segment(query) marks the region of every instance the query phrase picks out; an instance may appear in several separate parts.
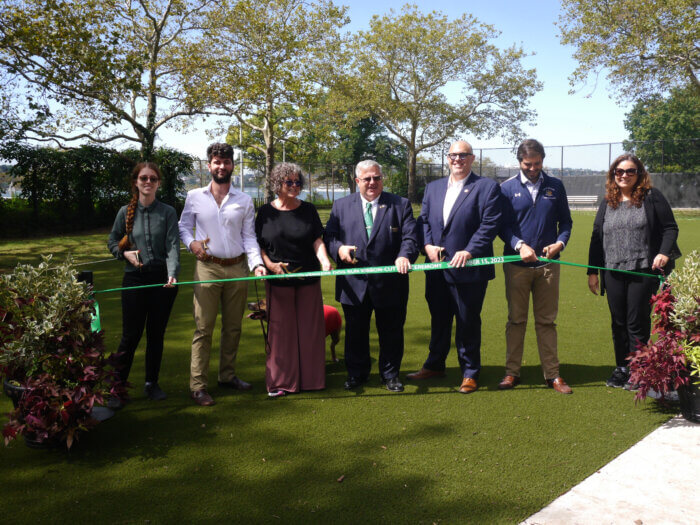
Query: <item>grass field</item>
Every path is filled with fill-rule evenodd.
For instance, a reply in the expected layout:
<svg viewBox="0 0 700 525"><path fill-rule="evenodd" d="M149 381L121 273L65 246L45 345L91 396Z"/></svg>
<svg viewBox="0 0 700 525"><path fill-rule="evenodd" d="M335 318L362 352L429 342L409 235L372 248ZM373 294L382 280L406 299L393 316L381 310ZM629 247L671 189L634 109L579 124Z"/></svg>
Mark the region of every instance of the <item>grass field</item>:
<svg viewBox="0 0 700 525"><path fill-rule="evenodd" d="M189 356L192 333L191 288L181 288L167 332L160 386L170 395L163 403L148 402L143 396L143 345L139 348L132 372L132 403L82 438L71 452L30 450L20 440L0 449L2 509L0 521L16 523L222 523L518 523L584 479L672 416L652 402L635 405L631 393L608 388L603 384L614 364L607 303L587 290L585 269L563 266L558 322L561 372L575 393L566 397L544 387L531 322L528 328L521 387L503 393L495 388L504 373L506 307L501 267L489 286L483 312L483 365L479 391L467 397L456 392L461 378L454 350L448 358L447 378L407 384L404 394L392 394L380 386L375 364L370 382L357 392L343 391L344 365L327 362L327 390L270 400L264 389L264 347L259 324L245 320L238 362L238 374L255 385L250 393L210 390L218 404L210 408L196 407L188 397ZM79 262L108 258L105 231L85 235L17 242L0 242L0 268L7 270L18 261L37 261L40 253L74 254ZM423 296L424 275L412 273L402 376L420 367L427 354L429 315ZM585 264L594 212L575 212L573 237L562 259ZM120 301L117 293L99 296L107 347L114 351L120 336ZM677 214L682 253L700 247L700 214ZM122 273L121 263L114 261L85 266L94 270L96 290L119 286ZM190 280L194 259L183 251L181 280ZM323 279L324 301L335 305L332 279ZM9 400L1 397L0 415L10 410ZM216 380L217 360L213 358L210 376ZM376 336L371 343L376 360Z"/></svg>

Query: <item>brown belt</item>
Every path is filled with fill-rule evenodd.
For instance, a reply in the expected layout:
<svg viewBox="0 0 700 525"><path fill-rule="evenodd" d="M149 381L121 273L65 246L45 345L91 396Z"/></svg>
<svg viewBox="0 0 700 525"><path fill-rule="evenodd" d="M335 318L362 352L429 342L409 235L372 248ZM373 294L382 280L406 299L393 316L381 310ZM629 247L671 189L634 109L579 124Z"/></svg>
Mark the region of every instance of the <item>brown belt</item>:
<svg viewBox="0 0 700 525"><path fill-rule="evenodd" d="M205 254L201 260L204 262L212 262L218 264L222 266L230 266L239 263L245 259L245 254L242 254L236 257L232 258L219 258L209 254Z"/></svg>

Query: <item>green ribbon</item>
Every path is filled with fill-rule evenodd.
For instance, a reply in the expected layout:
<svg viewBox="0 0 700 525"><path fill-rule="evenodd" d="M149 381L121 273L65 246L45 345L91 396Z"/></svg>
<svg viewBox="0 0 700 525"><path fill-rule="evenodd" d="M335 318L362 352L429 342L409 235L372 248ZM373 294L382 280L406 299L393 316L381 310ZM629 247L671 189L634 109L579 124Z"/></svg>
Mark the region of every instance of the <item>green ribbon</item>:
<svg viewBox="0 0 700 525"><path fill-rule="evenodd" d="M327 271L314 271L289 274L273 274L262 276L252 276L236 278L208 280L202 281L183 281L175 283L176 286L224 282L248 281L259 280L338 276L343 275L364 275L397 273L398 269L394 265L389 266L346 268ZM584 268L591 268L599 270L614 271L627 274L649 277L658 278L663 282L666 276L631 271L592 266L582 264L567 262L557 259L538 258L540 261ZM489 257L471 259L466 262L466 267L474 267L507 263L521 261L520 255L510 255L509 256ZM410 271L426 271L454 269L446 261L441 262L416 264L411 265ZM131 287L123 287L94 291L94 294L159 287L164 284L151 284ZM101 328L99 316L99 305L95 300L95 315L92 322L92 330L98 332Z"/></svg>

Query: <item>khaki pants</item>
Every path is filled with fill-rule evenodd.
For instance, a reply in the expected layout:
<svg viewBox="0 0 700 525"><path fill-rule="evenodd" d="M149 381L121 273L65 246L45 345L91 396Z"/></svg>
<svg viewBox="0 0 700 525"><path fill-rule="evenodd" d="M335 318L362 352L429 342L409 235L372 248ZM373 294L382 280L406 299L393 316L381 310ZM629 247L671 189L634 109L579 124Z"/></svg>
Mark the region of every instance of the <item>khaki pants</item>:
<svg viewBox="0 0 700 525"><path fill-rule="evenodd" d="M218 380L225 382L231 381L235 376L235 361L241 333L242 318L246 304L247 294L247 282L194 284L194 318L196 327L192 344L190 389L194 391L208 388L208 374L212 337L220 302L221 306L221 323L220 358ZM244 277L248 275L247 264L245 260L232 266L222 266L212 262L196 261L194 280L201 281Z"/></svg>
<svg viewBox="0 0 700 525"><path fill-rule="evenodd" d="M559 264L550 264L537 268L524 267L512 264L504 264L504 269L508 310L508 321L506 325L506 375L519 377L523 353L528 314L530 293L532 295L536 334L540 360L545 379L553 379L559 376L559 363L557 353L557 335L555 322L558 310L560 268Z"/></svg>

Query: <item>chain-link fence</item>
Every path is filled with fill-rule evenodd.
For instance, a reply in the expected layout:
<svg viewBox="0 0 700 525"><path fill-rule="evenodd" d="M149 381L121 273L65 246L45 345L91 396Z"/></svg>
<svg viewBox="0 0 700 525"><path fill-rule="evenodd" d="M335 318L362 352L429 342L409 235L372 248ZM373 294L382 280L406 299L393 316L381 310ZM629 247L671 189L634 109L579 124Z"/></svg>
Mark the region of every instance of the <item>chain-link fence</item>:
<svg viewBox="0 0 700 525"><path fill-rule="evenodd" d="M604 194L605 174L613 160L622 153L633 152L641 158L652 175L653 184L662 191L673 207L700 208L700 139L692 140L610 143L545 147L545 172L563 180L569 196L579 197L578 201L592 207ZM355 191L354 176L354 166L348 165L306 163L302 165L307 181L301 198L329 202ZM483 176L491 177L501 182L517 174L519 170L514 148L476 148L473 170ZM244 159L243 164L236 162L233 184L259 201L264 199L265 188L264 165ZM441 163L418 163L416 170L416 181L420 196L427 182L449 175L449 170L443 154ZM386 190L406 196L407 191L407 169L384 168ZM194 176L186 182L188 189L208 184L210 178L205 159L195 162Z"/></svg>

